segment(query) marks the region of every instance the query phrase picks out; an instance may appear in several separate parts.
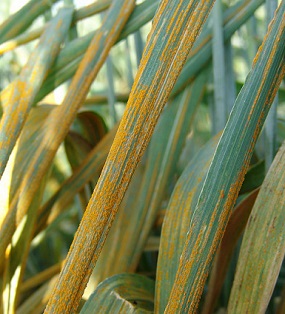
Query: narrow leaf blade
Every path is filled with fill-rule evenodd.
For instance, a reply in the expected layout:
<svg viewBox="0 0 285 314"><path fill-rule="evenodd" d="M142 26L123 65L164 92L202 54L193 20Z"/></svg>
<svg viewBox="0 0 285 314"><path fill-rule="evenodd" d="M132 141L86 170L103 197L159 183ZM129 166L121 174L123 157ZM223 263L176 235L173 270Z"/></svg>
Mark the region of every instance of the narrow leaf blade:
<svg viewBox="0 0 285 314"><path fill-rule="evenodd" d="M232 313L261 313L265 312L275 285L285 253L285 231L284 227L285 215L285 146L284 142L273 162L262 186L246 228L240 252L237 269L229 303L229 312Z"/></svg>

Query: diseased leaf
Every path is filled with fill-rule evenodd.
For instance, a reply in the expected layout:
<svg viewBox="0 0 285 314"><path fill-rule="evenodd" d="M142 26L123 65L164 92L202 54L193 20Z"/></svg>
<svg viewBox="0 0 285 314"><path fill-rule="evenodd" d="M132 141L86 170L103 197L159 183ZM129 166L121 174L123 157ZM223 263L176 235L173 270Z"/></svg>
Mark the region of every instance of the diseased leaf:
<svg viewBox="0 0 285 314"><path fill-rule="evenodd" d="M0 55L19 46L27 43L40 37L44 30L46 25L43 26L29 32L18 35L13 28L13 39L6 41L0 45ZM105 10L109 7L112 0L100 0L93 3L84 7L74 11L72 22L73 26L70 31L73 32L76 27L74 25L76 22L93 15L101 12ZM43 2L36 0L38 6L39 4L42 12L44 9ZM26 24L27 22L26 16L23 16L22 12L19 11L18 15L21 15ZM29 19L34 16L30 16L29 8L28 11ZM17 20L16 15L12 17ZM24 31L23 26L21 29L21 32ZM36 1L29 1L30 6L32 2ZM53 2L57 2L59 0L53 0ZM13 25L15 27L15 20ZM17 34L18 36L14 37ZM11 36L8 37L11 38ZM17 21L18 24L18 19Z"/></svg>
<svg viewBox="0 0 285 314"><path fill-rule="evenodd" d="M71 42L63 48L35 100L35 103L39 101L57 86L58 86L74 75L83 55L87 48L95 32L93 32ZM187 62L173 90L172 95L175 95L189 84L207 64L211 58L211 48L212 42L211 35L211 31L207 30L202 33L190 54ZM265 0L243 0L225 12L224 19L224 37L227 41L241 25L246 22L255 11ZM133 13L128 21L119 38L118 41L124 39L130 34L134 32L153 18L159 2L158 0L147 0L136 6ZM7 101L7 94L4 90L1 94L2 101L4 108Z"/></svg>
<svg viewBox="0 0 285 314"><path fill-rule="evenodd" d="M0 148L1 152L0 157L0 178L1 178L13 148L26 120L36 95L39 90L48 70L58 53L61 44L69 28L71 21L73 9L69 8L65 8L60 10L57 16L51 20L49 24L42 36L39 44L30 57L26 65L22 70L18 78L7 87L9 96L8 105L5 107L3 115L0 122Z"/></svg>
<svg viewBox="0 0 285 314"><path fill-rule="evenodd" d="M81 296L100 253L104 242L129 183L132 175L152 134L158 118L170 94L172 88L195 40L213 5L213 1L193 1L179 0L175 1L162 1L153 22L153 26L148 39L132 91L123 117L106 162L75 237L57 285L45 312L68 312L76 309Z"/></svg>
<svg viewBox="0 0 285 314"><path fill-rule="evenodd" d="M10 159L7 165L4 173L0 181L0 200L1 208L0 225L1 225L9 209L9 206L13 197L17 192L17 190L24 176L29 163L30 157L34 152L38 146L34 146L34 143L39 133L41 128L48 116L55 107L51 105L44 105L32 109L30 114L26 122L25 127L28 132L22 136L21 136L18 144L11 155ZM20 147L20 151L19 151L17 147Z"/></svg>
<svg viewBox="0 0 285 314"><path fill-rule="evenodd" d="M2 0L0 17L9 17L0 27L0 55L8 51L0 59L0 149L0 160L4 158L0 188L0 313L42 314L50 298L47 313L78 313L96 288L95 298L91 298L86 305L90 312L194 313L259 312L284 314L285 279L284 244L282 222L273 225L280 228L280 238L268 220L275 216L275 209L284 205L283 194L274 199L278 178L285 176L281 169L277 175L271 173L272 186L262 182L277 149L271 143L268 148L264 138L255 143L273 98L278 88L277 117L273 115L267 132L272 138L277 124L277 147L285 141L284 63L284 0L261 0L215 1L220 13L206 18L215 0L96 0L86 7L81 1L69 0L24 0L28 5ZM240 238L258 192L262 184L268 190L262 206L269 207L268 216L261 205L248 229L255 235L246 241L255 250L243 249L246 260L239 263L240 284L235 290L238 299L233 311L227 310L241 243ZM55 26L50 43L41 41L51 26L53 15L61 11L60 6L76 8L68 17L67 36L61 35L56 40L60 45L51 43L58 35ZM218 121L228 117L236 98L236 91L241 92L216 150L211 135ZM143 277L120 275L114 281L110 276L126 272L136 273L156 279L156 293L154 302L154 283ZM113 144L118 124L107 135L104 120L111 126L126 111ZM269 29L269 35L264 36L277 2L280 8ZM214 118L214 95L224 98ZM245 81L258 47L263 40L263 44L253 63L253 68ZM212 80L212 72L221 71L223 79ZM61 275L51 281L55 285L52 293L48 280L61 271ZM239 287L245 288L249 281L249 295L245 295ZM20 83L29 87L15 94ZM143 289L138 288L145 281L152 282ZM44 68L35 69L39 58ZM19 13L8 16L18 5ZM278 252L271 252L280 239ZM101 66L107 63L108 73ZM70 253L65 257L74 238ZM260 226L252 228L257 221ZM253 271L243 270L249 266Z"/></svg>
<svg viewBox="0 0 285 314"><path fill-rule="evenodd" d="M5 250L9 243L17 223L16 220L24 217L30 206L39 187L38 182L40 182L49 168L56 152L59 146L65 137L73 120L75 119L77 112L83 100L86 96L90 86L106 58L109 51L116 40L122 28L133 9L135 3L131 0L126 2L122 5L120 0L112 5L104 21L102 26L93 39L69 88L62 105L57 107L49 116L42 128L43 132L38 136L34 144L38 146L37 152L31 157L29 166L26 170L25 176L18 188L18 192L13 198L11 202L11 206L3 224L6 228L1 228L0 235L2 240L0 244L0 254L4 255Z"/></svg>
<svg viewBox="0 0 285 314"><path fill-rule="evenodd" d="M218 145L205 182L202 190L189 227L183 252L180 259L179 266L168 304L166 308L166 313L193 312L197 309L207 276L211 266L212 260L221 240L233 206L235 202L249 164L255 144L273 99L285 72L285 22L284 18L285 2L283 1L280 6L254 61L253 67L247 78L245 85L238 96L228 121Z"/></svg>
<svg viewBox="0 0 285 314"><path fill-rule="evenodd" d="M207 171L214 154L215 149L219 138L217 136L204 146L187 166L180 177L173 192L167 208L162 230L157 269L156 280L155 313L163 313L167 304L175 278L178 267L179 259L182 252L190 222L200 194Z"/></svg>
<svg viewBox="0 0 285 314"><path fill-rule="evenodd" d="M285 230L284 228L285 214L285 144L284 142L273 162L261 188L248 222L243 239L236 272L228 307L229 313L265 313L279 273L285 253Z"/></svg>
<svg viewBox="0 0 285 314"><path fill-rule="evenodd" d="M231 258L239 238L243 232L257 196L260 189L257 189L251 193L243 200L239 203L233 211L229 219L221 244L215 257L207 289L207 293L202 312L204 314L209 313L209 314L214 312L214 307L217 301L223 285Z"/></svg>
<svg viewBox="0 0 285 314"><path fill-rule="evenodd" d="M207 66L208 62L211 60L212 32L212 28L203 30L196 43L190 53L187 61L173 89L172 94L175 95L188 85L197 75L203 67ZM224 14L224 18L223 22L224 26L224 40L229 40L236 30L240 28L253 14L256 10L265 0L245 0L238 2L233 6L228 9Z"/></svg>
<svg viewBox="0 0 285 314"><path fill-rule="evenodd" d="M136 267L132 262L135 251L139 245L142 252L142 245L138 243L143 228L147 228L148 232L153 223L145 223L146 219L151 220L155 219L156 213L150 210L149 207L158 175L174 121L173 117L177 114L178 108L183 103L177 100L166 107L159 120L153 136L151 142L146 158L145 165L139 165L136 171L125 196L120 206L119 211L114 221L112 228L96 265L93 275L98 283L112 275L129 271L134 271ZM116 259L117 263L113 264Z"/></svg>
<svg viewBox="0 0 285 314"><path fill-rule="evenodd" d="M2 273L3 262L5 265L3 283L4 288L3 301L4 313L13 313L16 308L20 286L20 282L22 277L25 266L35 220L37 215L36 211L40 205L47 178L49 175L49 170L39 185L39 189L33 200L27 213L23 218L18 220L17 230L12 238L9 248L5 255L0 261L1 274ZM34 144L36 138L41 130L42 125L54 108L54 106L40 106L33 108L22 131L16 148L13 153L13 157L9 162L3 176L3 181L1 181L1 189L2 195L6 197L1 204L5 206L7 210L9 215L9 208L12 196L18 193L17 189L25 174L30 155L38 148ZM6 218L1 226L1 231L3 235L2 241L8 240L11 235L9 225ZM6 185L7 181L11 183Z"/></svg>
<svg viewBox="0 0 285 314"><path fill-rule="evenodd" d="M39 101L57 86L58 86L74 75L83 56L93 37L96 35L97 31L93 31L85 36L71 42L64 48L62 50L58 57L56 62L50 71L48 76L43 85L36 98L35 102ZM118 42L124 39L129 35L136 31L142 26L152 19L158 6L159 0L147 0L142 3L137 5L134 10L130 18L127 22L120 35L116 42Z"/></svg>
<svg viewBox="0 0 285 314"><path fill-rule="evenodd" d="M66 180L60 187L56 193L48 200L41 207L38 212L38 219L37 226L35 234L36 234L42 230L46 224L48 217L49 219L49 223L57 217L53 213L49 218L50 212L55 207L57 203L61 203L61 208L66 208L69 203L71 202L74 197L74 195L84 187L84 185L93 179L98 176L103 166L109 151L118 127L114 127L91 151L80 165L74 172L71 177ZM58 216L60 211L56 210Z"/></svg>
<svg viewBox="0 0 285 314"><path fill-rule="evenodd" d="M130 188L134 192L127 194L133 199L135 194L135 200L128 203L122 203L107 240L101 253L93 273L93 279L95 276L98 282L114 274L130 271L132 272L136 269L148 236L156 218L158 210L167 194L167 188L173 178L181 151L192 122L194 118L196 110L202 95L207 72L205 70L197 79L189 89L182 95L168 104L161 116L150 143L146 158L144 173L137 179L140 185L133 189L131 181Z"/></svg>

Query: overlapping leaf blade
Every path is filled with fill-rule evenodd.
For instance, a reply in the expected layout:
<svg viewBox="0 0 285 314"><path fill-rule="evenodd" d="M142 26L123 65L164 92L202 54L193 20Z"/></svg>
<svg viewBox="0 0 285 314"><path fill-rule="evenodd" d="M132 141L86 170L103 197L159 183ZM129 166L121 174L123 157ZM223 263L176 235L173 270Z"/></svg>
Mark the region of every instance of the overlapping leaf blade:
<svg viewBox="0 0 285 314"><path fill-rule="evenodd" d="M23 32L33 23L34 19L43 13L48 9L49 9L52 4L59 0L52 0L49 2L42 0L32 0L24 6L17 12L4 22L0 27L0 43L12 38L17 35Z"/></svg>
<svg viewBox="0 0 285 314"><path fill-rule="evenodd" d="M259 191L259 189L256 189L237 205L230 217L229 222L227 225L222 241L215 258L209 281L207 288L207 292L206 299L204 304L202 314L210 313L209 314L214 312L214 308L217 302L218 298L223 286L224 282L228 269L229 264L238 240L245 228L248 218L250 214Z"/></svg>
<svg viewBox="0 0 285 314"><path fill-rule="evenodd" d="M265 313L279 273L285 253L285 232L284 228L285 214L285 144L284 142L276 156L264 181L249 219L244 235L232 290L228 308L230 313L238 313L245 312L252 313L256 312Z"/></svg>
<svg viewBox="0 0 285 314"><path fill-rule="evenodd" d="M99 314L110 313L151 313L153 312L154 294L154 282L150 279L137 274L120 274L109 278L100 284L94 292L89 298L80 312L80 314L99 313Z"/></svg>
<svg viewBox="0 0 285 314"><path fill-rule="evenodd" d="M184 94L168 104L161 116L151 141L146 160L144 172L139 178L140 182L139 189L135 188L129 196L133 198L135 193L135 201L128 204L123 203L114 222L114 225L110 233L98 260L95 270L94 276L96 276L98 282L111 275L127 271L135 271L148 236L156 218L158 210L167 194L167 187L172 180L185 139L189 130L204 89L204 85L207 72L203 72L197 79L189 89ZM114 266L114 260L118 261ZM132 182L130 187L132 190Z"/></svg>
<svg viewBox="0 0 285 314"><path fill-rule="evenodd" d="M11 83L11 87L7 87L9 98L8 104L5 108L0 124L0 148L1 152L0 157L0 179L3 173L9 157L27 117L36 95L39 90L48 70L59 51L62 42L70 26L73 10L74 9L66 8L60 11L57 16L50 22L49 26L42 35L40 43L30 57L28 62L21 72L15 82ZM11 128L14 132L10 132Z"/></svg>
<svg viewBox="0 0 285 314"><path fill-rule="evenodd" d="M241 112L249 115L246 124L241 113L236 124L233 123L232 137L223 136L207 179L210 187L201 194L200 204L195 210L196 204L204 179L198 178L199 184L195 187L194 200L192 193L185 196L192 200L193 207L187 203L181 213L189 218L184 219L184 227L174 228L176 218L181 218L174 209L173 220L167 217L170 214L164 209L176 179L171 169L177 166L177 160L189 126L187 124L174 128L170 133L171 113L163 128L156 128L163 133L164 143L157 134L153 137L148 155L134 168L147 144L158 116L173 85L164 85L163 72L154 67L163 61L167 69L167 57L185 42L179 40L172 46L167 44L171 53L160 54L160 58L149 65L149 72L139 71L134 87L139 87L139 92L132 92L127 110L104 171L95 201L97 209L89 212L90 222L81 235L82 241L75 244L73 260L68 259L51 299L52 312L75 311L87 279L100 253L101 254L95 268L96 282L111 274L129 270L153 276L156 267L155 253L147 250L157 250L160 241L159 231L166 212L167 218L163 230L157 279L156 312L163 312L168 301L170 306L165 312L195 312L215 249L218 247L210 284L204 290L204 296L199 305L204 313L213 313L215 300L219 312L226 307L233 278L236 256L231 263L225 280L225 274L231 253L251 208L244 204L252 203L257 193L256 190L237 207L232 216L230 209L250 160L254 165L247 175L239 194L250 192L264 181L264 162L258 159L264 154L263 142L254 150L253 158L250 158L254 143L268 109L266 108L280 83L272 73L280 70L279 80L284 75L284 67L271 62L274 58L272 51L275 49L284 54L284 45L279 44L280 38L271 41L272 51L267 50L258 64L264 77L269 74L268 81L261 79L263 86L257 78L251 85L251 74L245 85L254 96L258 88L261 95L268 94L260 99L250 99L253 104L250 112L242 97L238 97ZM172 0L139 2L130 18L122 11L115 24L120 24L123 19L126 26L117 31L114 39L113 30L104 28L104 40L99 40L101 30L96 30L98 46L93 45L93 50L109 47L103 53L103 58L92 61L90 50L83 58L95 32L70 42L66 40L53 67L52 63L48 67L48 76L38 94L33 95L34 101L29 101L29 114L16 145L12 144L13 150L0 183L0 204L2 217L8 212L0 231L0 291L4 281L4 308L6 312L15 312L18 293L23 304L17 310L28 313L42 313L52 290L43 295L44 288L35 287L61 270L58 266L65 256L113 141L115 129L100 141L84 160L82 160L97 140L97 132L94 133L88 119L82 119L82 125L72 124L80 105L82 109L103 113L105 120L111 122L105 105L110 98L118 98L112 109L121 115L123 106L120 102L126 103L129 96L124 90L130 90L131 75L125 77L125 74L134 72L135 52L138 63L141 59L144 37L149 26L141 27L153 18L159 2L162 4L172 2ZM224 3L223 21L217 21L224 32L225 48L228 49L230 43L226 41L233 35L234 68L240 83L235 82L234 75L229 75L227 63L226 96L233 86L237 86L239 90L258 45L264 36L266 17L260 15L260 9L254 17L254 12L265 0L239 0L229 7ZM195 102L186 84L195 80L196 87L191 88L197 93L202 87L197 81L197 74L210 65L212 38L211 19L188 56L188 62L170 94L172 96L166 109L175 111L176 96L188 95L190 102ZM25 30L37 16L41 15L48 8L47 20L59 6L32 0L6 24L0 25L0 33L6 26L15 27L7 38L15 38L0 45L0 50L7 44L13 50L18 40L26 42L36 38L48 27L48 23L33 31L19 36L17 34ZM211 125L215 124L211 115L211 100L218 87L213 87L209 81L201 106L199 106L197 120L187 137L187 146L180 157L178 171L180 174L197 148L209 138ZM101 79L106 74L103 71L90 89L90 98L85 100L89 83L94 79L110 48L131 33L135 32L135 48L130 37L128 38L128 64L121 62L123 45L119 45L112 52L115 55L112 79L109 72L109 83L115 80L115 89L112 87L111 96L106 85L104 96L101 91ZM72 77L78 68L96 71L77 73L77 86L74 84L62 106L40 106L30 112L30 108L61 83ZM266 292L256 296L257 286L263 287L262 280L257 283L259 267L255 269L254 297L250 308L261 305L264 312L276 279L282 254L271 254L267 261L260 259L267 272L266 264L271 262L270 271L275 272L271 279L267 280ZM77 29L81 32L81 23L74 24L82 18L93 15L97 9L102 10L122 0L99 0L88 6L74 11L70 33ZM284 262L267 310L269 312L283 313L284 303L282 289L284 276ZM176 273L184 241L190 224L198 236L193 252L188 252L191 260L185 263L185 254L181 258L180 270ZM18 58L22 60L21 50L29 49L27 46L14 51L10 66L6 63L0 74L7 83L10 73L15 73L20 66ZM123 310L146 312L130 300L125 303L124 296L132 290L129 284L120 295L115 292L116 301L123 300ZM0 107L0 117L10 106L10 95L14 84L0 92L3 109ZM156 45L155 40L162 41L166 38L159 31L148 36L147 52L151 55L150 43L158 51L162 46ZM284 141L282 120L285 113L282 104L278 105L278 144ZM177 4L164 22L173 24L181 22L180 18L175 18L181 0L173 0ZM193 268L197 275L195 285L187 284L187 270ZM164 232L167 225L170 238L180 232L177 244L170 246ZM174 82L180 69L173 60L174 72L169 71L166 77ZM201 14L201 20L205 20L199 1L189 1L197 4L194 14ZM63 141L72 145L67 158L63 150ZM112 313L122 309L121 305L114 303L108 311ZM263 101L264 108L256 115L255 105ZM180 119L185 118L183 109L176 115L174 125ZM45 204L40 205L41 196L48 176L48 183L44 193ZM207 210L207 204L215 203L214 215L209 219L212 210ZM183 193L176 193L176 203L183 203ZM58 90L48 96L47 103L56 99ZM97 286L92 276L87 289L93 289ZM67 301L61 306L61 299L56 296L67 294ZM56 264L50 277L41 276L48 273L51 265ZM112 221L124 193L126 191L113 225ZM101 252L102 246L112 223L111 233ZM272 263L269 258L278 256L279 263ZM148 67L147 59L143 58L141 68ZM73 276L78 279L79 289L74 281L67 279ZM177 275L172 299L168 299ZM95 24L91 23L86 28L91 32ZM138 84L138 77L143 78L144 86ZM30 288L27 292L22 289L26 282ZM185 57L177 53L181 65ZM247 299L236 289L239 299ZM96 311L102 310L94 298ZM85 244L96 243L96 250ZM165 257L165 246L172 258ZM159 79L148 82L152 74ZM23 137L29 131L28 141L23 141ZM24 285L20 281L25 268ZM217 220L220 227L212 232ZM132 111L129 108L131 102L137 110ZM205 245L199 239L210 239ZM1 60L10 60L10 53ZM224 239L217 246L225 229ZM281 104L283 90L279 88L281 97L279 98ZM70 166L75 170L70 178ZM218 158L227 165L220 166ZM0 302L0 312L3 311L3 302ZM156 25L159 18L154 18L153 25ZM192 43L192 32L187 35ZM266 84L272 79L272 88ZM26 266L27 253L32 242ZM75 0L66 0L64 2L70 4ZM230 94L232 104L235 93ZM220 194L211 193L218 188ZM181 304L191 298L188 305ZM79 267L73 267L73 263L78 262ZM115 92L122 87L122 94ZM218 296L224 281L221 296ZM111 14L110 22L116 18ZM246 306L239 303L236 308ZM85 290L84 298L90 291ZM240 148L247 145L244 152ZM224 227L229 216L229 224ZM234 162L228 162L230 156ZM49 168L52 166L52 172L49 174ZM152 98L159 97L152 103ZM117 12L121 9L118 3ZM263 58L268 53L268 59ZM258 125L255 131L253 125Z"/></svg>
<svg viewBox="0 0 285 314"><path fill-rule="evenodd" d="M201 35L189 55L189 57L176 83L172 93L175 95L185 88L195 77L199 73L202 68L206 66L211 59L211 52L212 40L211 29L207 29ZM229 8L223 15L224 33L224 40L228 40L234 33L238 29L247 21L261 4L264 3L264 0L245 0L235 4L234 6Z"/></svg>
<svg viewBox="0 0 285 314"><path fill-rule="evenodd" d="M185 245L180 261L176 277L165 313L175 313L179 311L195 311L198 305L214 254L220 242L231 211L241 186L250 161L254 146L273 98L285 73L285 55L284 51L285 31L285 23L284 19L285 3L281 2L274 20L254 62L253 68L249 75L245 84L237 99L217 148L214 158L212 162L189 228Z"/></svg>
<svg viewBox="0 0 285 314"><path fill-rule="evenodd" d="M157 269L155 313L163 313L167 304L174 281L178 266L179 259L185 242L187 232L195 206L203 184L204 179L212 158L218 141L218 137L216 137L204 146L187 166L183 172L176 185L167 208L162 230Z"/></svg>
<svg viewBox="0 0 285 314"><path fill-rule="evenodd" d="M152 28L128 103L116 136L99 180L84 215L68 255L66 264L61 273L57 286L47 307L46 312L56 311L61 312L76 308L94 265L97 260L119 205L122 199L137 164L149 140L160 113L168 98L175 81L201 28L213 5L213 1L180 1L170 2L166 1L161 3L154 19Z"/></svg>
<svg viewBox="0 0 285 314"><path fill-rule="evenodd" d="M132 10L134 6L134 1L129 1L122 3L119 1L112 5L102 27L92 41L74 79L71 84L64 101L62 105L57 107L50 115L42 127L42 131L36 139L34 145L37 146L37 150L30 160L29 166L26 170L25 176L18 188L18 192L13 199L8 213L3 224L6 226L0 230L2 240L0 248L3 255L10 241L16 226L16 214L21 218L24 217L30 206L39 187L38 183L43 178L50 166L56 151L66 135L73 120L82 102L85 98L91 84L107 56L109 51L116 40L121 30Z"/></svg>
<svg viewBox="0 0 285 314"><path fill-rule="evenodd" d="M95 146L80 165L74 172L60 187L56 193L47 200L45 204L42 205L38 212L38 221L36 230L35 235L42 230L46 224L47 220L52 209L59 203L62 209L66 209L68 204L71 202L77 192L84 187L85 184L93 179L98 176L103 166L109 151L116 132L118 127L114 127L100 142L99 144ZM50 223L56 216L53 215L49 220ZM55 210L58 212L62 212L62 210Z"/></svg>
<svg viewBox="0 0 285 314"><path fill-rule="evenodd" d="M96 31L90 33L85 36L73 41L68 45L62 51L59 55L56 64L51 69L49 75L43 85L36 98L36 102L40 100L57 86L58 86L74 75L79 64L82 59L82 57L91 41L92 37L96 34ZM127 36L136 31L142 26L152 19L154 15L158 5L158 0L147 0L142 3L136 6L130 18L126 24L119 37L116 42L118 42L126 38Z"/></svg>

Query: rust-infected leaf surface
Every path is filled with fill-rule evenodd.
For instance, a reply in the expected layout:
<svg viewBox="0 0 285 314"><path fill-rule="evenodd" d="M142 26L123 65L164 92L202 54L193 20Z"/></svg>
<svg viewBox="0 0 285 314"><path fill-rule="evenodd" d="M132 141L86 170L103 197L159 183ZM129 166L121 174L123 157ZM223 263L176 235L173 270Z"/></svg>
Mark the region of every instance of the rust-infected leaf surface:
<svg viewBox="0 0 285 314"><path fill-rule="evenodd" d="M89 277L100 252L117 210L137 164L149 140L157 121L158 117L185 62L188 54L211 8L213 1L174 1L162 1L153 22L152 28L128 103L125 113L123 117L103 170L75 237L57 285L45 312L68 313L76 309ZM173 27L169 27L173 22Z"/></svg>
<svg viewBox="0 0 285 314"><path fill-rule="evenodd" d="M157 216L157 212L163 200L166 196L168 183L172 180L181 151L190 127L194 118L196 110L202 96L204 89L204 85L207 75L207 71L204 71L187 90L173 101L169 101L160 117L151 139L146 158L145 169L142 175L138 169L143 167L139 164L133 177L127 192L122 202L104 246L92 275L92 282L98 282L115 274L125 272L134 272L137 267L151 229Z"/></svg>
<svg viewBox="0 0 285 314"><path fill-rule="evenodd" d="M259 191L259 188L248 195L234 210L231 215L224 234L221 244L215 257L214 264L212 269L208 286L207 293L203 307L203 314L209 314L214 312L214 307L219 296L225 279L231 257L238 240L242 233L244 229L250 214Z"/></svg>
<svg viewBox="0 0 285 314"><path fill-rule="evenodd" d="M0 179L3 173L9 157L23 127L28 115L35 97L40 88L43 81L47 74L48 70L58 53L62 42L71 22L73 9L61 9L58 14L50 23L43 34L37 47L33 52L24 68L22 70L18 78L7 87L9 98L7 106L4 111L3 115L0 122Z"/></svg>
<svg viewBox="0 0 285 314"><path fill-rule="evenodd" d="M38 219L37 228L35 234L41 231L42 228L46 225L48 217L49 219L48 223L51 223L57 216L60 212L56 212L58 213L49 217L50 212L55 207L57 203L61 203L62 208L66 208L65 204L66 205L71 202L77 192L89 181L93 178L95 174L99 172L103 166L106 159L109 151L116 132L118 127L114 127L92 150L86 157L80 165L74 172L71 177L64 182L59 189L39 210L38 215Z"/></svg>
<svg viewBox="0 0 285 314"><path fill-rule="evenodd" d="M272 164L262 186L247 224L242 243L236 272L228 308L230 313L265 313L271 297L285 254L285 234L284 230L285 212L285 146L284 142Z"/></svg>
<svg viewBox="0 0 285 314"><path fill-rule="evenodd" d="M0 233L5 235L5 241L1 241L0 246L0 252L4 253L10 241L16 225L16 215L23 217L29 208L38 190L38 182L40 182L48 170L58 148L68 132L69 128L75 117L88 92L89 88L101 67L106 59L111 48L116 41L122 29L134 7L134 1L127 1L122 6L120 2L115 2L110 10L110 15L107 14L102 26L93 39L79 68L70 86L62 105L57 107L50 115L42 127L42 133L34 140L39 147L31 157L29 165L26 170L25 176L11 202L10 211L10 223L5 225L8 229L8 233L4 228Z"/></svg>
<svg viewBox="0 0 285 314"><path fill-rule="evenodd" d="M220 243L233 206L235 202L249 164L256 141L275 95L285 72L285 21L284 16L285 2L281 2L279 9L260 48L252 69L247 78L246 82L237 99L219 143L198 202L189 230L168 304L165 313L190 312L196 312L207 276L211 266L213 257Z"/></svg>
<svg viewBox="0 0 285 314"><path fill-rule="evenodd" d="M155 313L163 313L167 304L168 300L175 278L178 267L180 255L181 255L185 241L187 231L197 203L198 197L201 191L206 174L214 154L219 137L216 136L200 150L190 163L186 167L178 181L172 194L167 208L162 230L157 269L156 280L156 284Z"/></svg>

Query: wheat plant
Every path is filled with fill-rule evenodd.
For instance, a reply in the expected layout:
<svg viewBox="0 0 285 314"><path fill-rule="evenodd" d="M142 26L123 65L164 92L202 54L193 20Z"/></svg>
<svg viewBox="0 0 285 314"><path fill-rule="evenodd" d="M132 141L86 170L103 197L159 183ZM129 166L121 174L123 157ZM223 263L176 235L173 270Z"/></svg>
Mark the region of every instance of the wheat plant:
<svg viewBox="0 0 285 314"><path fill-rule="evenodd" d="M30 0L10 13L12 2L4 0L1 5L0 48L0 267L1 313L210 313L285 313L285 267L283 262L285 251L285 29L285 1L269 0L99 0L95 1L57 0Z"/></svg>

